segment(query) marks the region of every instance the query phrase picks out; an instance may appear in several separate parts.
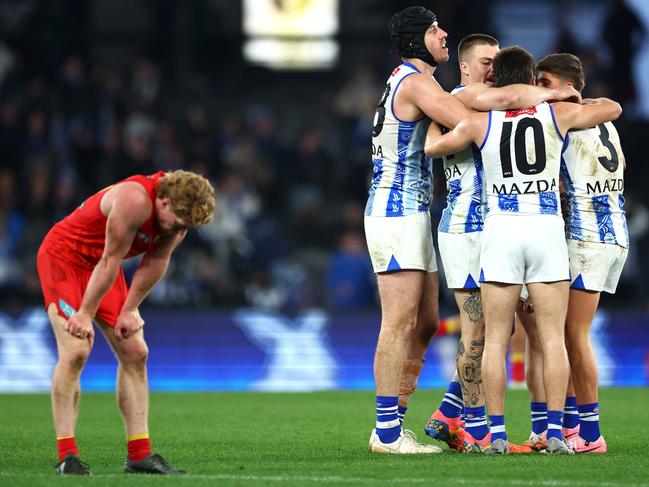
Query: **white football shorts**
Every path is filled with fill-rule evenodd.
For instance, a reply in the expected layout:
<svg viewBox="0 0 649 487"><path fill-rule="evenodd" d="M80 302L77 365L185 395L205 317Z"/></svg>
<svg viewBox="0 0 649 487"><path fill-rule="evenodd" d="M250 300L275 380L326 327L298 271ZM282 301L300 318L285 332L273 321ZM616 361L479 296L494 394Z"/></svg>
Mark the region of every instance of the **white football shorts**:
<svg viewBox="0 0 649 487"><path fill-rule="evenodd" d="M482 234L481 243L481 269L480 282L495 282L515 284L523 284L539 282L552 282L570 279L567 244L565 238L563 219L559 216L551 215L502 215L496 214L487 217Z"/></svg>
<svg viewBox="0 0 649 487"><path fill-rule="evenodd" d="M428 272L434 272L438 270L433 242L430 216L429 212L420 212L416 214L401 217L365 216L364 222L367 245L373 267L375 273L402 270L422 270Z"/></svg>
<svg viewBox="0 0 649 487"><path fill-rule="evenodd" d="M628 253L628 249L617 245L573 240L568 240L571 280L571 288L600 292L615 293Z"/></svg>
<svg viewBox="0 0 649 487"><path fill-rule="evenodd" d="M479 289L481 238L481 232L458 233L452 233L438 232L438 244L444 272L448 288L453 289Z"/></svg>

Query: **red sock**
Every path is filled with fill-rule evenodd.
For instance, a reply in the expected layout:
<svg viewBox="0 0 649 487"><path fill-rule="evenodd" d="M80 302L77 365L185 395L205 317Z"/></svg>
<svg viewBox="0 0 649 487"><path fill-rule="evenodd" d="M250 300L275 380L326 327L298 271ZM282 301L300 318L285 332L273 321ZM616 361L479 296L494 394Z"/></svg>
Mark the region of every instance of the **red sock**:
<svg viewBox="0 0 649 487"><path fill-rule="evenodd" d="M57 444L59 459L61 461L69 454L73 454L77 457L79 454L76 443L75 437L58 437L57 440Z"/></svg>
<svg viewBox="0 0 649 487"><path fill-rule="evenodd" d="M144 459L151 454L151 444L148 435L133 435L129 437L127 446L128 450L128 455L129 459L135 462L138 462Z"/></svg>

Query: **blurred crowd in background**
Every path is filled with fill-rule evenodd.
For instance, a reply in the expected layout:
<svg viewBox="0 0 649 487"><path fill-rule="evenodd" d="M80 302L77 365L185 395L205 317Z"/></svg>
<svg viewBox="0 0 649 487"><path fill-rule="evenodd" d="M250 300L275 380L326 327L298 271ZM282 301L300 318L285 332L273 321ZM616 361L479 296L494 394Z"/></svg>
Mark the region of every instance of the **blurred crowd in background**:
<svg viewBox="0 0 649 487"><path fill-rule="evenodd" d="M335 69L311 72L277 72L245 64L241 56L241 35L224 26L235 2L201 0L185 2L171 0L143 1L137 8L129 2L4 0L0 2L0 308L10 310L42 302L34 258L41 240L48 229L92 193L129 175L182 168L202 173L214 182L217 193L216 220L198 231L192 231L176 253L168 275L151 294L147 304L163 307L229 307L249 305L285 311L324 306L334 310L369 309L377 307L375 281L363 239L363 212L371 168L370 145L372 116L387 77L398 61L391 50L385 26L390 14L412 2L366 0L384 26L369 36L343 30L339 37L341 56ZM617 124L627 158L626 195L632 246L617 296L603 298L606 305L648 310L649 252L649 203L645 144L649 123L633 106L639 100L632 72L633 56L645 39L645 27L633 10L621 2L606 2L605 25L597 44L585 46L576 40L567 26L561 24L550 51L570 51L581 56L587 71L586 96L609 96L624 103L625 113ZM463 35L478 31L499 36L502 21L492 22L495 1L422 2L437 11L452 52ZM436 163L433 218L437 219L446 202L443 177ZM447 90L458 82L456 55L435 76ZM442 291L442 306L453 307L452 298ZM138 262L127 263L130 273Z"/></svg>

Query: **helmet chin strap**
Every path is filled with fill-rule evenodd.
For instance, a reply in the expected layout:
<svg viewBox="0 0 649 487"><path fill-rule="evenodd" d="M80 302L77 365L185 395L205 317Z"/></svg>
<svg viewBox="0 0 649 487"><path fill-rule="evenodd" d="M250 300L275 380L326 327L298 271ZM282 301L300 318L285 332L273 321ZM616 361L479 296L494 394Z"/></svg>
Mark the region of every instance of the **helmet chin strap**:
<svg viewBox="0 0 649 487"><path fill-rule="evenodd" d="M425 46L425 44L423 44L423 48L425 52L423 52L420 54L416 56L410 56L415 58L420 59L424 61L433 67L437 67L439 63L436 61L434 57L428 50Z"/></svg>

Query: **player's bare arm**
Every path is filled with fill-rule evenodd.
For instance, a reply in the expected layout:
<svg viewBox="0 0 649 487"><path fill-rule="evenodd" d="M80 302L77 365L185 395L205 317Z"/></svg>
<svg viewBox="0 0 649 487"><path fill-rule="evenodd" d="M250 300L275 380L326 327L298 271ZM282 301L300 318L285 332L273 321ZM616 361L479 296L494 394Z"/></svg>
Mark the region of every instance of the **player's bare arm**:
<svg viewBox="0 0 649 487"><path fill-rule="evenodd" d="M113 284L118 274L122 260L129 250L131 246L137 230L150 216L151 208L151 203L145 190L138 183L125 183L111 188L102 199L102 211L107 215L105 248L101 258L95 267L89 281L79 310L68 321L65 326L68 332L76 336L87 337L94 336L92 322L103 297Z"/></svg>
<svg viewBox="0 0 649 487"><path fill-rule="evenodd" d="M141 262L134 274L129 291L115 326L115 333L118 339L127 339L140 328L144 326L144 322L139 313L139 307L154 286L166 273L173 250L181 243L186 234L187 230L183 229L178 232L164 236L158 246L153 250L144 254Z"/></svg>
<svg viewBox="0 0 649 487"><path fill-rule="evenodd" d="M164 236L158 246L153 250L144 254L141 262L134 274L130 288L122 310L132 310L138 308L153 287L166 273L173 250L181 243L185 236L187 231L183 230L180 232Z"/></svg>
<svg viewBox="0 0 649 487"><path fill-rule="evenodd" d="M546 101L581 101L581 95L574 87L565 85L553 89L530 85L518 84L495 88L482 83L473 83L455 94L455 97L469 108L480 111L516 109L530 107Z"/></svg>
<svg viewBox="0 0 649 487"><path fill-rule="evenodd" d="M605 97L601 97L599 98L584 98L581 102L582 105L594 105L604 103L609 103L611 102L616 103L611 100Z"/></svg>
<svg viewBox="0 0 649 487"><path fill-rule="evenodd" d="M563 136L570 128L588 128L605 122L617 120L622 112L622 107L615 101L605 98L599 98L594 103L582 104L578 104L562 102L552 104L558 126Z"/></svg>
<svg viewBox="0 0 649 487"><path fill-rule="evenodd" d="M473 113L464 119L452 130L444 135L440 126L433 121L429 126L426 138L424 150L427 156L434 157L442 156L455 153L472 143L480 144L484 138L489 115L486 113Z"/></svg>
<svg viewBox="0 0 649 487"><path fill-rule="evenodd" d="M404 79L395 96L395 102L394 111L396 116L404 120L418 120L424 115L446 127L453 128L465 117L472 113L466 106L450 94L444 91L434 78L423 74L414 74Z"/></svg>

